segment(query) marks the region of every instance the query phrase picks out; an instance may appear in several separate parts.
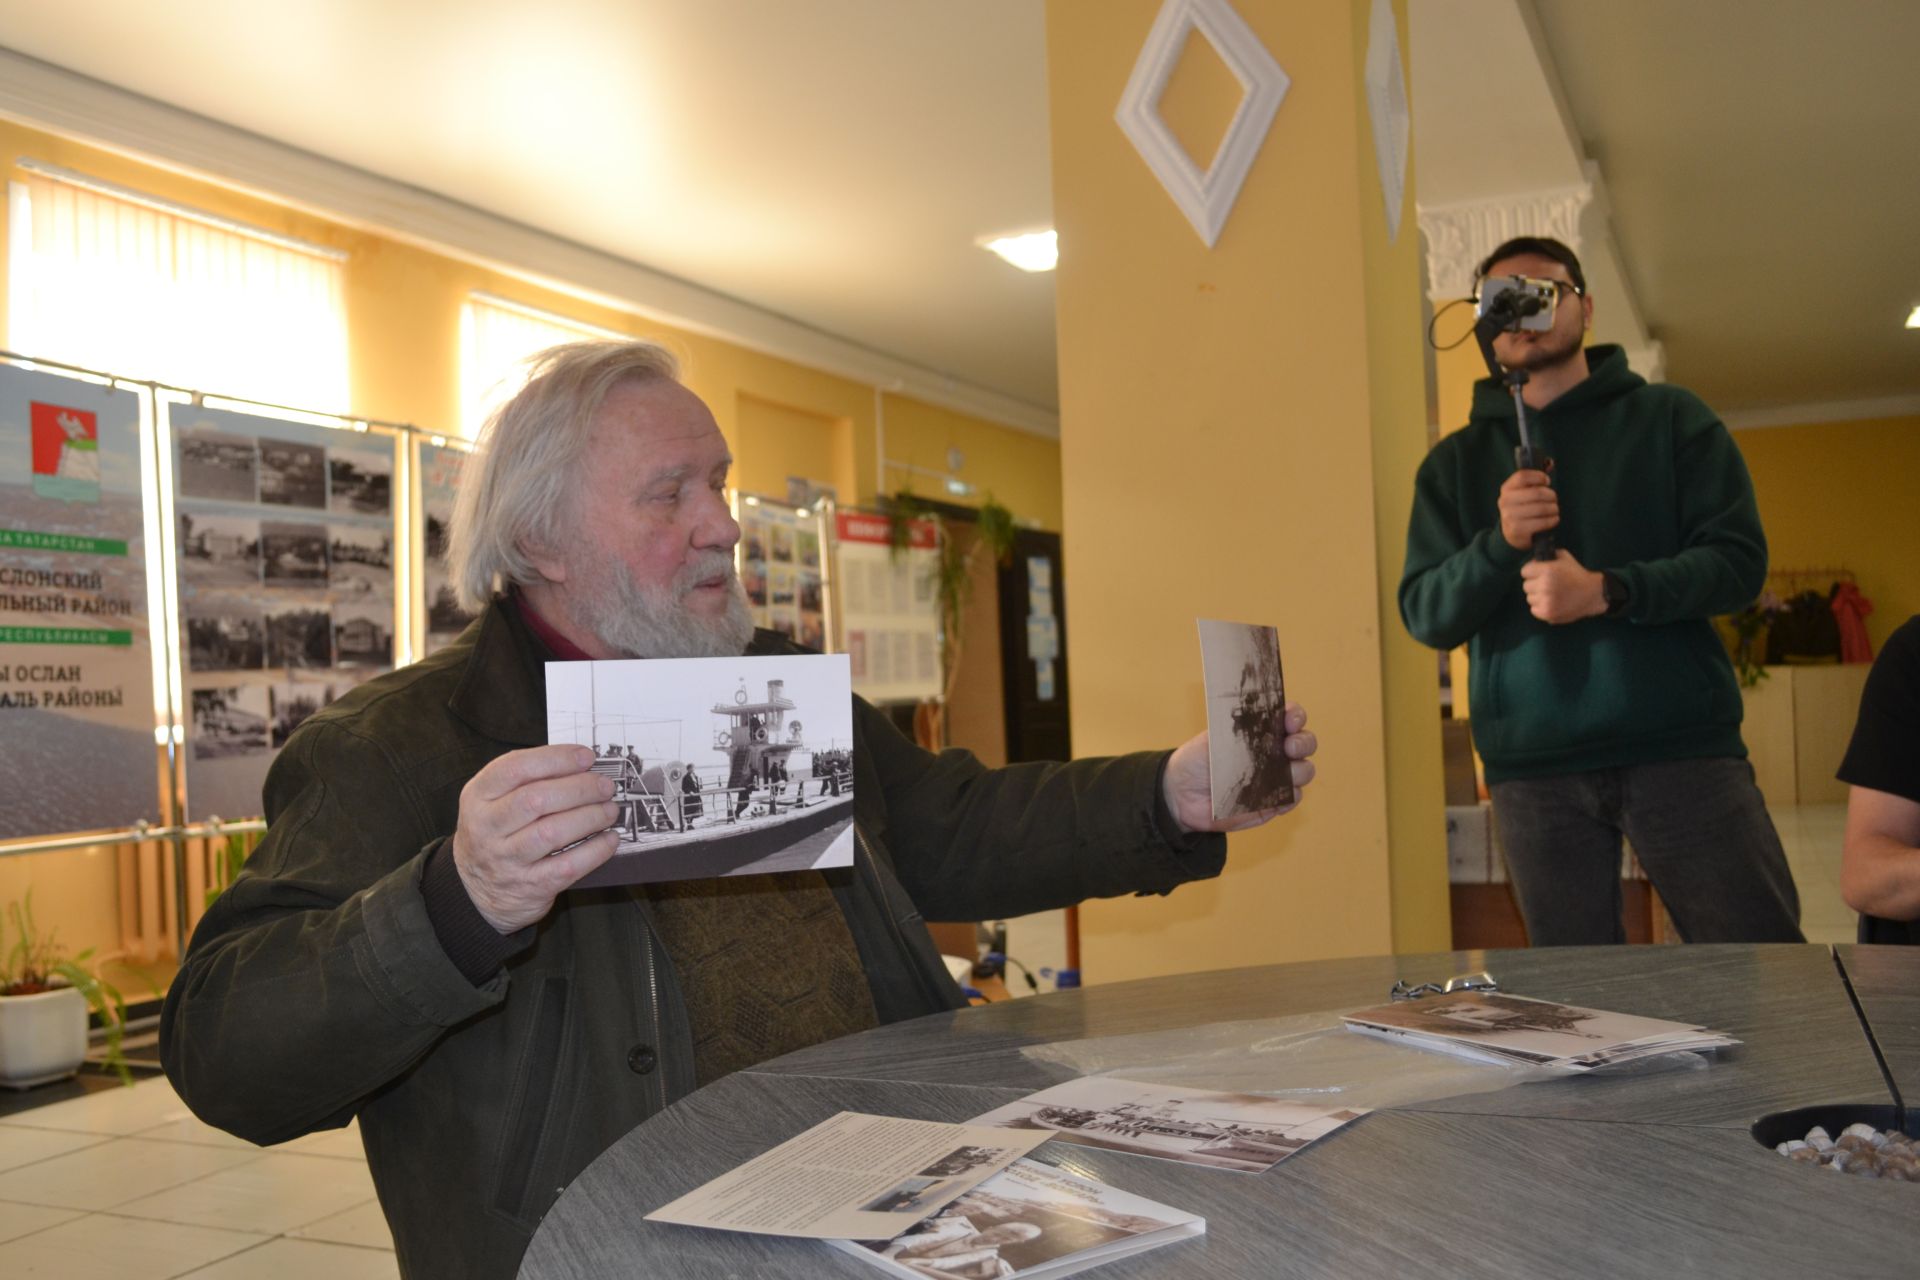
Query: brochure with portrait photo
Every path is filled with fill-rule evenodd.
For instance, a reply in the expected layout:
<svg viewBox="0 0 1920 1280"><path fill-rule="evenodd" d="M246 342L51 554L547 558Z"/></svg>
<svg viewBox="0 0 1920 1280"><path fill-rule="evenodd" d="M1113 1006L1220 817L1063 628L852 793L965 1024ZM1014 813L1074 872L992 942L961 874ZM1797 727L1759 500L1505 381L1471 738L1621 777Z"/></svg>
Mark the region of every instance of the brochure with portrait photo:
<svg viewBox="0 0 1920 1280"><path fill-rule="evenodd" d="M885 1241L829 1241L832 1246L866 1260L888 1274L915 1280L970 1280L981 1275L1026 1280L1066 1276L1105 1262L1205 1233L1206 1223L1200 1217L1034 1160L1021 1159L902 1234Z"/></svg>
<svg viewBox="0 0 1920 1280"><path fill-rule="evenodd" d="M853 859L853 712L848 660L845 655L783 655L767 657L551 662L546 667L549 742L588 745L595 751L592 771L614 780L618 846L613 858L576 883L576 888L848 866Z"/></svg>

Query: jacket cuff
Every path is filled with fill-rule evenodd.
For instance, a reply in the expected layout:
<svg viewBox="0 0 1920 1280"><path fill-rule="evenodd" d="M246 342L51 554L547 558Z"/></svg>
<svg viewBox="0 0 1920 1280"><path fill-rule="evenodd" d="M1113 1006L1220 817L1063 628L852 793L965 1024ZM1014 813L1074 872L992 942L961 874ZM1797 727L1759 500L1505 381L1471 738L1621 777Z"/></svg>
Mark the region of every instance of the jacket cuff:
<svg viewBox="0 0 1920 1280"><path fill-rule="evenodd" d="M439 1026L453 1026L505 999L507 976L497 970L484 985L475 986L451 960L435 934L420 885L427 860L444 839L369 887L360 897L365 928L363 970L383 998L414 1018Z"/></svg>
<svg viewBox="0 0 1920 1280"><path fill-rule="evenodd" d="M1530 558L1530 551L1513 548L1497 527L1482 532L1480 536L1481 549L1486 558L1498 568L1505 570L1516 570Z"/></svg>
<svg viewBox="0 0 1920 1280"><path fill-rule="evenodd" d="M431 927L446 955L473 986L480 986L503 967L506 961L529 941L531 927L503 936L479 913L465 887L447 844L439 844L427 854L419 886Z"/></svg>
<svg viewBox="0 0 1920 1280"><path fill-rule="evenodd" d="M1218 874L1224 865L1226 848L1226 835L1216 832L1189 832L1182 828L1165 799L1164 779L1172 755L1170 751L1161 755L1153 776L1153 793L1152 830L1163 850L1171 854L1185 879L1209 878ZM1166 894L1174 886L1170 884L1165 887L1139 891L1142 896L1148 893Z"/></svg>

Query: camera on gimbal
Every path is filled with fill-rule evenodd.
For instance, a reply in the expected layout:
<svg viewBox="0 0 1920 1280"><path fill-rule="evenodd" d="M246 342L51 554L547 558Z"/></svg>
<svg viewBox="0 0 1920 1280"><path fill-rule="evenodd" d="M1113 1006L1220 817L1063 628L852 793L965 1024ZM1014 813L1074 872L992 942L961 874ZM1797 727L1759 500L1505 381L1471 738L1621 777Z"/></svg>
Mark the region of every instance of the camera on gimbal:
<svg viewBox="0 0 1920 1280"><path fill-rule="evenodd" d="M1546 331L1552 327L1560 284L1554 280L1521 276L1489 276L1480 281L1476 302L1479 323L1498 331Z"/></svg>

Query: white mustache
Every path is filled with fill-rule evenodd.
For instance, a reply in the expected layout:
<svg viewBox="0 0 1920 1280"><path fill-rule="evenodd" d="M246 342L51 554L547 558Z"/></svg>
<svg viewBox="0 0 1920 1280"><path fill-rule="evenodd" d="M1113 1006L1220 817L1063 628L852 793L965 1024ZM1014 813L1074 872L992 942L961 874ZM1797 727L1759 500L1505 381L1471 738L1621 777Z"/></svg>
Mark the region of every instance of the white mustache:
<svg viewBox="0 0 1920 1280"><path fill-rule="evenodd" d="M694 589L697 584L720 577L728 587L737 587L737 578L732 558L722 553L709 553L699 560L685 566L676 577L675 587L677 595L684 595Z"/></svg>

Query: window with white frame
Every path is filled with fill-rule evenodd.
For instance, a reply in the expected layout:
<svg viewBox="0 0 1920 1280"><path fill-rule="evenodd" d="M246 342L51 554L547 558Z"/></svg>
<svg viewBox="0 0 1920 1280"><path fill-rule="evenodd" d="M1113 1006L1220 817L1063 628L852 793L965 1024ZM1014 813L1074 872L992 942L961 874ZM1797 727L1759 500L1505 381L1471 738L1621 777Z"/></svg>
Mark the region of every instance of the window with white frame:
<svg viewBox="0 0 1920 1280"><path fill-rule="evenodd" d="M344 284L345 252L253 227L37 162L21 161L10 184L8 347L17 353L197 390L317 411L343 413L351 410Z"/></svg>
<svg viewBox="0 0 1920 1280"><path fill-rule="evenodd" d="M586 340L633 341L633 336L484 293L470 293L462 311L461 402L461 430L468 439L474 439L489 416L524 385L527 359L555 345Z"/></svg>

